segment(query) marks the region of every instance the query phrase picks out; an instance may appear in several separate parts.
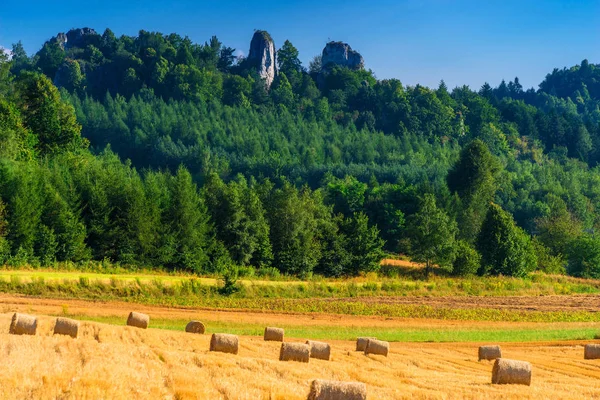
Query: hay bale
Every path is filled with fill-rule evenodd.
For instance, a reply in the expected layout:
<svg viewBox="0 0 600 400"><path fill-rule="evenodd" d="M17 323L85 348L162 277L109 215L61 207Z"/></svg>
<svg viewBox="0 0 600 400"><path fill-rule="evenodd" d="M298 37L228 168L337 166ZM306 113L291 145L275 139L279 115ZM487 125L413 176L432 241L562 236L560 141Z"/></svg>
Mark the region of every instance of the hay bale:
<svg viewBox="0 0 600 400"><path fill-rule="evenodd" d="M314 358L318 359L327 360L327 362L330 358L330 351L331 353L330 345L327 343L315 341L307 340L306 343L310 349L310 358Z"/></svg>
<svg viewBox="0 0 600 400"><path fill-rule="evenodd" d="M238 342L238 338L236 335L230 334L214 333L211 338L210 345L210 351L221 352L225 353L238 354L238 349L239 345Z"/></svg>
<svg viewBox="0 0 600 400"><path fill-rule="evenodd" d="M130 312L130 313L127 320L127 325L143 329L147 329L149 322L150 317L147 315L142 313L134 312Z"/></svg>
<svg viewBox="0 0 600 400"><path fill-rule="evenodd" d="M600 359L600 344L586 344L584 350L584 359Z"/></svg>
<svg viewBox="0 0 600 400"><path fill-rule="evenodd" d="M283 342L284 340L284 329L282 328L270 327L266 327L264 331L264 340L267 341L274 341Z"/></svg>
<svg viewBox="0 0 600 400"><path fill-rule="evenodd" d="M492 384L514 384L531 385L531 364L528 362L501 358L497 358L494 364L492 372Z"/></svg>
<svg viewBox="0 0 600 400"><path fill-rule="evenodd" d="M9 334L22 335L35 335L37 328L37 317L25 314L18 313L14 313L9 330Z"/></svg>
<svg viewBox="0 0 600 400"><path fill-rule="evenodd" d="M310 356L310 348L308 344L300 343L291 343L282 343L279 360L282 361L295 361L308 363Z"/></svg>
<svg viewBox="0 0 600 400"><path fill-rule="evenodd" d="M367 400L367 395L366 386L364 383L356 382L346 382L321 380L317 379L312 381L310 392L307 400Z"/></svg>
<svg viewBox="0 0 600 400"><path fill-rule="evenodd" d="M356 351L364 351L366 347L368 340L373 339L377 339L374 337L358 337L356 343Z"/></svg>
<svg viewBox="0 0 600 400"><path fill-rule="evenodd" d="M385 341L382 341L374 339L369 339L365 348L364 353L366 355L371 354L387 356L389 351L389 343Z"/></svg>
<svg viewBox="0 0 600 400"><path fill-rule="evenodd" d="M78 336L79 325L80 325L79 321L61 317L57 317L54 329L54 334L67 335L72 337L76 339Z"/></svg>
<svg viewBox="0 0 600 400"><path fill-rule="evenodd" d="M190 321L186 326L185 331L189 333L204 334L205 332L205 326L202 322L198 321Z"/></svg>
<svg viewBox="0 0 600 400"><path fill-rule="evenodd" d="M494 360L502 357L501 355L501 351L500 346L496 345L490 345L486 346L480 346L479 348L478 355L479 361L484 360Z"/></svg>

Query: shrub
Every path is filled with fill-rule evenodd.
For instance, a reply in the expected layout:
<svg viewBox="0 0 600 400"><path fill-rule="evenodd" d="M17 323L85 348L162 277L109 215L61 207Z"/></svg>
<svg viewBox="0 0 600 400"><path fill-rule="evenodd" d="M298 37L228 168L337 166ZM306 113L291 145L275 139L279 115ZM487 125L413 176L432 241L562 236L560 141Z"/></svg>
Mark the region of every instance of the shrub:
<svg viewBox="0 0 600 400"><path fill-rule="evenodd" d="M456 276L467 276L476 274L481 264L481 255L464 240L457 241L456 250L456 257L453 263L453 267L452 274Z"/></svg>
<svg viewBox="0 0 600 400"><path fill-rule="evenodd" d="M537 257L537 270L544 272L548 274L563 274L566 272L565 269L564 262L561 255L555 256L551 254L549 249L536 237L532 241L532 245Z"/></svg>
<svg viewBox="0 0 600 400"><path fill-rule="evenodd" d="M240 288L237 282L239 275L239 271L237 266L231 266L226 269L222 276L222 285L219 289L219 293L223 295L230 295L239 291Z"/></svg>

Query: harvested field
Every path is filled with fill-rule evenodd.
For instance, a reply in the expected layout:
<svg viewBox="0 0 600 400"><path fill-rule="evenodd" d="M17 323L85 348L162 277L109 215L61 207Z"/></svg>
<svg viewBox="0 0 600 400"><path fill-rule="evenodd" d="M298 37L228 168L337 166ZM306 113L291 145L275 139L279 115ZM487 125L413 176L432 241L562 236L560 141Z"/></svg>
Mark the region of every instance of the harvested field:
<svg viewBox="0 0 600 400"><path fill-rule="evenodd" d="M408 342L412 341L427 342L470 341L494 343L501 341L517 342L522 341L593 339L600 331L600 325L596 322L513 322L491 321L460 321L417 318L391 318L383 316L364 316L311 313L283 313L240 310L152 306L137 304L134 308L140 312L151 315L152 327L183 331L190 320L202 320L206 326L206 333L227 332L242 335L254 335L262 337L265 325L284 327L289 338L320 340L328 341L333 339L354 340L360 336L375 336L383 340ZM82 300L48 299L0 294L0 313L16 312L66 317L120 325L124 325L133 304L119 301L104 302Z"/></svg>
<svg viewBox="0 0 600 400"><path fill-rule="evenodd" d="M388 358L369 356L354 351L355 343L351 341L333 341L331 362L314 359L309 363L286 363L278 361L280 343L262 341L262 337L240 337L240 354L208 353L210 335L196 335L152 329L144 330L82 321L80 337L76 340L63 336L52 336L54 318L41 316L38 336L16 336L7 334L11 315L3 313L0 317L0 352L5 357L0 369L3 378L0 385L3 395L9 398L115 398L242 399L305 399L315 378L366 383L370 399L429 398L570 398L574 399L600 397L600 361L583 359L583 342L540 343L530 344L518 343L502 346L506 356L531 362L533 366L532 386L491 386L492 361L477 362L477 343L432 344L392 343Z"/></svg>
<svg viewBox="0 0 600 400"><path fill-rule="evenodd" d="M428 297L419 296L385 297L372 297L350 298L342 299L349 302L373 303L407 305L424 305L436 308L465 309L484 308L529 311L575 311L598 312L600 308L600 295L550 295L546 296L450 296Z"/></svg>

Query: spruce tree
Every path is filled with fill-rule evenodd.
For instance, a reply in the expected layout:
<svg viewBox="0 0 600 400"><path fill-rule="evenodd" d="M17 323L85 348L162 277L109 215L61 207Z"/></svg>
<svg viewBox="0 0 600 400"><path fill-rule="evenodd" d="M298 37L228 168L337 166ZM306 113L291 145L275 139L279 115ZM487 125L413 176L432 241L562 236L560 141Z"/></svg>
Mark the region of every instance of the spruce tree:
<svg viewBox="0 0 600 400"><path fill-rule="evenodd" d="M478 272L479 275L499 275L521 277L535 270L537 259L529 236L520 228L516 225L511 215L498 205L491 203L477 240L477 248L481 255L481 267Z"/></svg>

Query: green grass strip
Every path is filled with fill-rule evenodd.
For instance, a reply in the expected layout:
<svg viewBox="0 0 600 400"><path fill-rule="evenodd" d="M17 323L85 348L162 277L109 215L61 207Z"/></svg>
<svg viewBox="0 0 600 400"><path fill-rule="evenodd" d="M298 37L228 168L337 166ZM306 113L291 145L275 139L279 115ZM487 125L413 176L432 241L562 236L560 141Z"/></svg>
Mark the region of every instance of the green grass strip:
<svg viewBox="0 0 600 400"><path fill-rule="evenodd" d="M341 340L354 340L360 336L372 336L383 340L395 342L525 342L567 340L591 340L600 333L600 328L566 328L558 329L550 328L546 329L524 328L507 329L481 328L474 329L438 328L433 329L425 328L416 329L412 328L380 328L337 326L291 326L279 325L284 328L286 337L300 339ZM248 336L262 336L264 331L264 325L204 320L207 327L207 334L222 332ZM151 328L179 331L183 331L188 320L158 319L151 319ZM114 325L124 325L126 320L122 317L110 316L93 317L77 315L72 317L77 319L104 323Z"/></svg>

